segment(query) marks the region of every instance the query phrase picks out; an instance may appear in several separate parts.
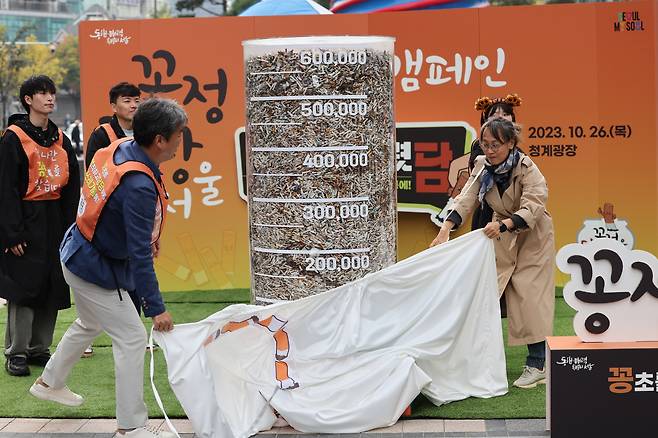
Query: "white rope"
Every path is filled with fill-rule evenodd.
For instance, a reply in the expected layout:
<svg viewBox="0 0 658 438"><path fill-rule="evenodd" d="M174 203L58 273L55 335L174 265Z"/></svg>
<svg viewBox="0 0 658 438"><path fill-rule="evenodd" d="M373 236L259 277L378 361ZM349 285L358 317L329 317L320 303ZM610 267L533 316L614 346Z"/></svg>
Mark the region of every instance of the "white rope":
<svg viewBox="0 0 658 438"><path fill-rule="evenodd" d="M445 218L443 222L447 221L450 214L454 211L454 205L456 205L456 201L462 193L466 193L477 179L478 179L485 167L484 168L484 164L482 167L467 187L464 188L460 193L454 200L452 204L453 206L451 209L449 209L445 216ZM462 218L463 222L464 218Z"/></svg>
<svg viewBox="0 0 658 438"><path fill-rule="evenodd" d="M171 431L179 438L181 438L177 431L171 422L165 411L161 398L158 392L154 382L154 363L153 332L153 328L152 326L149 338L150 360L150 380L153 393L157 403L160 409L164 416L166 423Z"/></svg>

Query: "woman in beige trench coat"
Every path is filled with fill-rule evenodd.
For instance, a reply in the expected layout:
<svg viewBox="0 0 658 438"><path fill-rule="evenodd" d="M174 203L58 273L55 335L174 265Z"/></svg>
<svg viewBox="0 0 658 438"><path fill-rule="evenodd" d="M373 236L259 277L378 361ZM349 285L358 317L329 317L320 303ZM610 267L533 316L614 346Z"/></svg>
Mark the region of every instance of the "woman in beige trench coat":
<svg viewBox="0 0 658 438"><path fill-rule="evenodd" d="M554 263L555 251L552 219L546 209L548 191L544 177L530 158L522 153L518 147L519 131L515 124L502 118L495 118L484 124L480 132L480 143L486 155L477 158L473 172L463 191L455 200L454 209L447 218L431 246L448 241L450 230L459 226L484 199L494 209L493 220L482 229L487 237L494 239L498 279L499 294L505 293L507 305L510 346L527 344L529 352L522 375L513 384L518 387L531 388L545 381L545 337L552 335L555 300L554 279Z"/></svg>

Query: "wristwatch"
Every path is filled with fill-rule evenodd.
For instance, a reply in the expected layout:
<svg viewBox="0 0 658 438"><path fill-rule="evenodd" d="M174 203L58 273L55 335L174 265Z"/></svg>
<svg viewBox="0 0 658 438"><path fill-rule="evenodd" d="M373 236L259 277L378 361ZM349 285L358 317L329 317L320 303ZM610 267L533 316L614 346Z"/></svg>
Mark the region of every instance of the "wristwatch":
<svg viewBox="0 0 658 438"><path fill-rule="evenodd" d="M502 233L508 231L508 229L507 225L500 220L497 220L497 221L499 224L499 231Z"/></svg>

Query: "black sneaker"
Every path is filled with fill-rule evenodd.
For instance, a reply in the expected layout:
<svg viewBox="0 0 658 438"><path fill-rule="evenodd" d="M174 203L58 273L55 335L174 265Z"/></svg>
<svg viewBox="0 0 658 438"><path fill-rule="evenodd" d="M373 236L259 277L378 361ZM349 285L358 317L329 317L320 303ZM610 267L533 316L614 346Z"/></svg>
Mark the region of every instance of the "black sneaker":
<svg viewBox="0 0 658 438"><path fill-rule="evenodd" d="M27 364L32 365L40 366L41 367L45 367L51 356L49 352L45 352L41 353L38 353L27 357Z"/></svg>
<svg viewBox="0 0 658 438"><path fill-rule="evenodd" d="M21 356L10 356L7 360L5 366L6 370L10 375L15 376L26 376L30 375L30 370L27 364L26 358Z"/></svg>

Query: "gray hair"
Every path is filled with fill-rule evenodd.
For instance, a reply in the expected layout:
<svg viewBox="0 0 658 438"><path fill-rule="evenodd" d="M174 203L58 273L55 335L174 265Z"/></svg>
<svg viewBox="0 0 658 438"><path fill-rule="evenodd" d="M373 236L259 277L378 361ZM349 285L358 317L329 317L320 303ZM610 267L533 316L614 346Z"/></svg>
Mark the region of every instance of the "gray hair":
<svg viewBox="0 0 658 438"><path fill-rule="evenodd" d="M187 123L188 119L186 112L177 102L171 99L157 98L154 97L142 102L138 107L133 118L133 133L135 141L140 145L146 147L150 146L154 142L156 135L162 135L165 139L169 140L173 134Z"/></svg>

